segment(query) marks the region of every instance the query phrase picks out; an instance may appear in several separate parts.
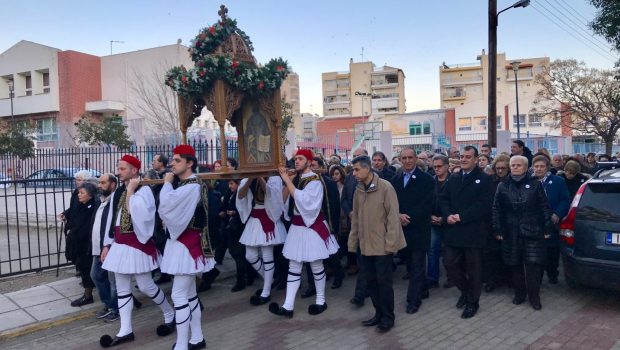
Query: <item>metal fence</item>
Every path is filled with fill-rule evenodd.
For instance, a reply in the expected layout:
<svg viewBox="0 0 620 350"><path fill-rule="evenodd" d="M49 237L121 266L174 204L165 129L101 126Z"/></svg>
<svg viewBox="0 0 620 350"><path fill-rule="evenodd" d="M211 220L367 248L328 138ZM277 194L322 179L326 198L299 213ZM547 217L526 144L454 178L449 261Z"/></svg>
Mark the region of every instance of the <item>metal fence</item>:
<svg viewBox="0 0 620 350"><path fill-rule="evenodd" d="M73 172L79 168L96 170L98 173L115 172L117 162L123 154L130 153L136 155L142 162L141 172L149 169L154 156L160 152L170 157L175 144L134 147L129 150L122 150L111 147L99 147L56 149L35 149L35 156L23 161L9 155L0 155L0 277L47 269L68 264L64 256L64 239L60 223L55 217L69 206L71 193L74 188ZM215 160L219 159L221 148L218 142L193 142L201 172L207 171ZM227 141L227 157L238 158L238 147L236 141Z"/></svg>

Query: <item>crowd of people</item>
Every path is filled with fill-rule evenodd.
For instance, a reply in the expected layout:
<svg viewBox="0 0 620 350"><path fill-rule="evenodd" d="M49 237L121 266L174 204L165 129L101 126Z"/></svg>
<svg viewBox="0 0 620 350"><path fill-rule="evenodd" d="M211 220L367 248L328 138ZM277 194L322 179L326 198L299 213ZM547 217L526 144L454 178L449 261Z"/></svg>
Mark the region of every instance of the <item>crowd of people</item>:
<svg viewBox="0 0 620 350"><path fill-rule="evenodd" d="M327 311L326 292L327 280L332 278L331 289L340 288L347 275L354 276L355 290L349 303L361 307L369 296L376 312L361 324L385 333L395 325L393 275L401 264L406 270L402 278L408 280L405 313L417 314L432 289L440 287L441 262L447 272L443 288L457 287L461 294L455 304L464 319L476 316L482 291L490 293L504 284L514 290L513 304L529 303L534 310L541 310L540 287L545 272L550 284L558 284L559 227L578 188L598 169L598 163L616 159L607 155L552 155L543 147L534 154L521 140L514 140L510 153L492 155L490 146L451 148L444 154L404 148L390 162L382 152L369 153L363 148L354 149L352 161L347 166L337 154L327 157L302 149L275 176L224 180L201 180L196 174L198 164L193 147L184 144L175 148L171 158L157 153L143 179L163 179L157 184L140 183L141 160L129 154L119 159L116 174L106 173L95 179L85 170L76 174L76 187L68 209L59 215L64 222L67 234L66 258L76 265L85 294L71 303L72 307L94 303L92 291L96 288L104 308L95 315L109 323L120 319L120 330L115 336L103 335L99 343L105 348L134 340L131 322L132 309L141 305L131 292L131 281L161 309L163 322L155 329L161 337L177 332L177 340L172 349L198 349L206 347L200 321L203 305L197 293L210 289L227 251L236 265L236 280L230 292L238 292L262 278L262 286L248 299L251 306L267 305L270 313L288 318L294 317L296 295L305 280L300 298L316 297L307 312L315 316ZM287 289L283 304L270 300L273 289ZM158 285L172 280L171 304ZM226 166L235 169L238 162L229 158ZM219 160L213 164L215 172L222 165Z"/></svg>

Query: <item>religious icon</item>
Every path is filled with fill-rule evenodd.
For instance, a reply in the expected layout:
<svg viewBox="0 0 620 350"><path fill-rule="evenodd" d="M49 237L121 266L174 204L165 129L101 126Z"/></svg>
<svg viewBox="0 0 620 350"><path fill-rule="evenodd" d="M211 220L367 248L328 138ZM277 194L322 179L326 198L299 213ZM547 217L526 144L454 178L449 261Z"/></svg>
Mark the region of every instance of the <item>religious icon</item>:
<svg viewBox="0 0 620 350"><path fill-rule="evenodd" d="M270 120L259 107L259 103L254 101L251 103L246 103L243 107L242 117L243 131L246 154L246 162L249 164L255 164L270 163L272 160L272 133Z"/></svg>

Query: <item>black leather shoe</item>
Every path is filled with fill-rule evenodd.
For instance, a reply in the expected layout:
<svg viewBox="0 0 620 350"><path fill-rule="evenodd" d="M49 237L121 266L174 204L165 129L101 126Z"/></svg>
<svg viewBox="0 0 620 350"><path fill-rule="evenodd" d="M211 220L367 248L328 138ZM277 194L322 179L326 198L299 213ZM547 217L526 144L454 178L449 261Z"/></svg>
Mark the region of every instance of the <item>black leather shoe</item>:
<svg viewBox="0 0 620 350"><path fill-rule="evenodd" d="M359 306L363 306L364 304L364 299L360 297L356 296L354 296L350 301L351 304Z"/></svg>
<svg viewBox="0 0 620 350"><path fill-rule="evenodd" d="M391 330L392 326L390 325L388 325L381 323L377 325L377 332L381 333L385 333Z"/></svg>
<svg viewBox="0 0 620 350"><path fill-rule="evenodd" d="M417 313L419 309L419 305L407 305L406 309L406 313L409 314L413 314Z"/></svg>
<svg viewBox="0 0 620 350"><path fill-rule="evenodd" d="M100 338L100 345L105 348L112 347L124 343L132 341L135 339L134 334L133 332L124 336L118 337L115 336L113 339L110 335L105 335Z"/></svg>
<svg viewBox="0 0 620 350"><path fill-rule="evenodd" d="M530 302L531 305L533 309L537 311L541 310L542 306L540 302Z"/></svg>
<svg viewBox="0 0 620 350"><path fill-rule="evenodd" d="M343 282L343 278L335 277L334 281L331 287L331 289L337 289L341 287Z"/></svg>
<svg viewBox="0 0 620 350"><path fill-rule="evenodd" d="M274 314L279 316L283 316L287 318L291 318L293 317L294 311L285 309L285 308L279 306L277 303L273 302L274 303L269 304L269 311Z"/></svg>
<svg viewBox="0 0 620 350"><path fill-rule="evenodd" d="M484 289L486 293L490 293L494 291L496 287L496 286L494 282L489 282L485 284Z"/></svg>
<svg viewBox="0 0 620 350"><path fill-rule="evenodd" d="M456 308L458 309L461 309L466 306L466 299L464 295L461 295L458 300L456 304Z"/></svg>
<svg viewBox="0 0 620 350"><path fill-rule="evenodd" d="M379 318L376 316L375 316L368 320L362 321L362 325L366 327L376 326L379 322Z"/></svg>
<svg viewBox="0 0 620 350"><path fill-rule="evenodd" d="M428 289L438 288L439 287L439 283L437 281L431 280L427 280L426 284Z"/></svg>
<svg viewBox="0 0 620 350"><path fill-rule="evenodd" d="M266 297L259 296L253 295L255 296L251 296L250 300L250 304L256 306L265 304L271 300L270 296Z"/></svg>
<svg viewBox="0 0 620 350"><path fill-rule="evenodd" d="M85 305L90 304L94 302L94 300L92 296L88 297L84 295L78 299L75 300L71 302L71 306L74 307L80 307Z"/></svg>
<svg viewBox="0 0 620 350"><path fill-rule="evenodd" d="M308 307L308 313L311 315L317 315L323 312L327 309L327 305L325 302L323 305L313 304Z"/></svg>
<svg viewBox="0 0 620 350"><path fill-rule="evenodd" d="M313 287L313 289L308 289L301 293L301 298L308 298L316 295L316 291Z"/></svg>
<svg viewBox="0 0 620 350"><path fill-rule="evenodd" d="M175 320L173 320L173 321L169 323L165 323L161 325L160 325L156 328L156 332L158 336L163 337L169 335L174 332L176 324Z"/></svg>
<svg viewBox="0 0 620 350"><path fill-rule="evenodd" d="M467 304L461 316L462 319L468 319L474 317L477 312L479 308L480 307L476 304Z"/></svg>
<svg viewBox="0 0 620 350"><path fill-rule="evenodd" d="M515 296L512 301L512 302L514 305L518 305L522 304L525 300L525 297L517 296Z"/></svg>
<svg viewBox="0 0 620 350"><path fill-rule="evenodd" d="M200 342L195 344L189 343L188 344L188 350L191 350L202 349L206 348L206 343L204 339Z"/></svg>

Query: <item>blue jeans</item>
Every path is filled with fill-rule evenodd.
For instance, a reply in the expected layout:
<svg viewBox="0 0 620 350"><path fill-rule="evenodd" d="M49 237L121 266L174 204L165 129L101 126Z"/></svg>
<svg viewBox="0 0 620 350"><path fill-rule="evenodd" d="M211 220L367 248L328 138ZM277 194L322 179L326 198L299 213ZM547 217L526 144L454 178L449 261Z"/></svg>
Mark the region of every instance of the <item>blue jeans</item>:
<svg viewBox="0 0 620 350"><path fill-rule="evenodd" d="M93 256L93 261L91 267L90 276L95 285L98 292L100 298L105 307L112 310L117 310L117 302L116 297L113 292L110 282L108 271L102 269L102 264L99 256Z"/></svg>
<svg viewBox="0 0 620 350"><path fill-rule="evenodd" d="M428 256L427 279L437 282L439 281L440 273L440 261L441 249L443 238L443 228L436 226L431 226L431 241L430 248L428 252Z"/></svg>

